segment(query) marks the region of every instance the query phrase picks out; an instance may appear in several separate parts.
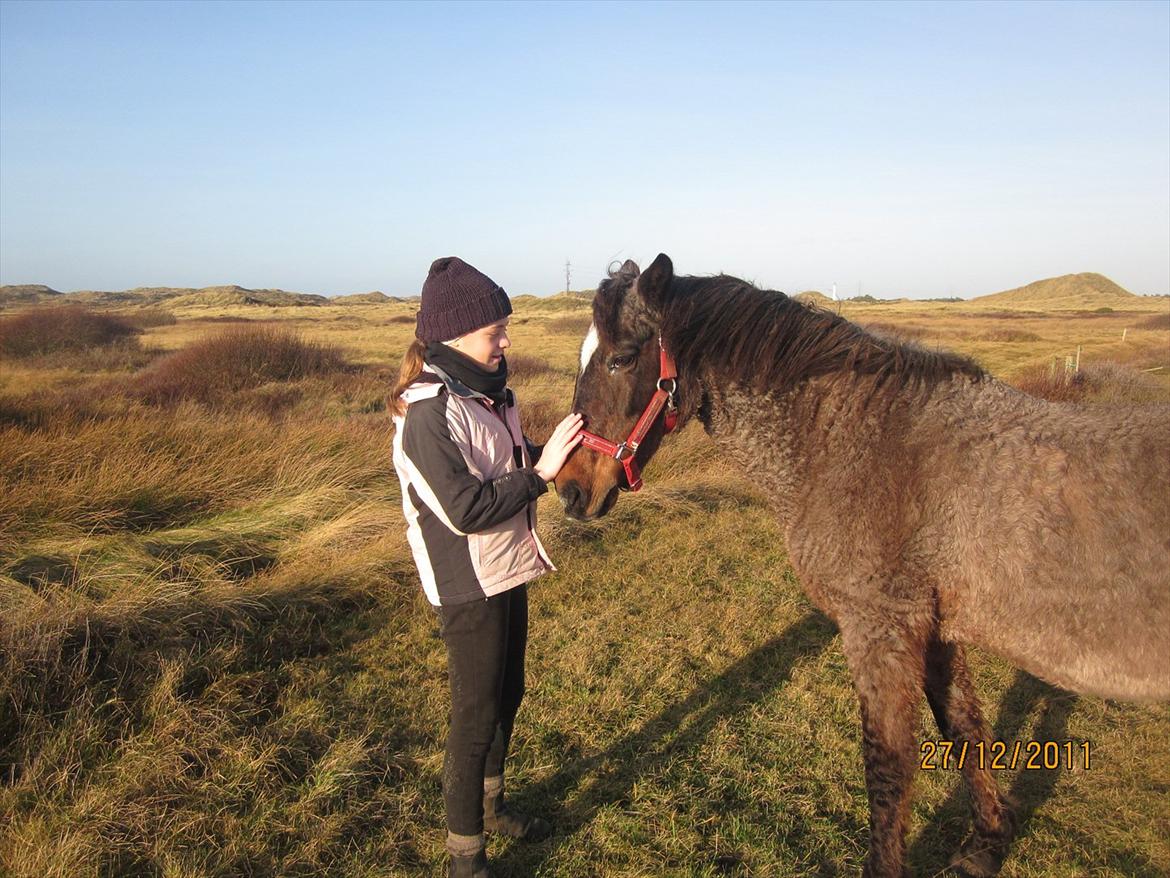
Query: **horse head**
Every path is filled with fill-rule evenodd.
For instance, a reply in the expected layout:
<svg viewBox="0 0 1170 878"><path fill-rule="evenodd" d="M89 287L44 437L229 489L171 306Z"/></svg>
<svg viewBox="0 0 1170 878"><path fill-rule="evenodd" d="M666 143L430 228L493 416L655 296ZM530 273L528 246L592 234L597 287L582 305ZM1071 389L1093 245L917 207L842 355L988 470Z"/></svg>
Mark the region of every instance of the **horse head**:
<svg viewBox="0 0 1170 878"><path fill-rule="evenodd" d="M584 415L586 431L619 444L632 433L660 385L660 336L663 312L669 301L674 266L665 254L660 254L644 273L629 259L600 283L593 305L593 321L583 343L572 409ZM554 481L567 515L578 520L591 520L606 514L616 502L619 490L638 487L629 483L630 465L623 465L622 457L632 455L627 448L608 455L584 446L576 448ZM645 465L657 450L665 431L662 414L658 413L631 457L638 468Z"/></svg>

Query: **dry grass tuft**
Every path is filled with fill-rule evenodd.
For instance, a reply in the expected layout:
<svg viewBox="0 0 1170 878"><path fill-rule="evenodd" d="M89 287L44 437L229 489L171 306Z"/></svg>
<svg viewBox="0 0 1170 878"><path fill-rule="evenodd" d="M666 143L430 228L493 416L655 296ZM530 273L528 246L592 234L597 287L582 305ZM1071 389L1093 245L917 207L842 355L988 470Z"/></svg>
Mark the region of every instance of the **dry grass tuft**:
<svg viewBox="0 0 1170 878"><path fill-rule="evenodd" d="M232 328L206 338L167 357L136 381L136 395L149 404L172 404L182 400L193 400L206 403L222 400L225 396L272 382L285 382L344 371L349 367L336 347L305 341L295 333L276 327L258 326Z"/></svg>
<svg viewBox="0 0 1170 878"><path fill-rule="evenodd" d="M550 318L544 322L544 327L549 333L566 334L579 338L583 338L592 322L592 313L590 309L579 313L567 314Z"/></svg>
<svg viewBox="0 0 1170 878"><path fill-rule="evenodd" d="M144 329L161 326L168 326L177 324L178 318L171 312L162 308L141 308L137 310L125 312L119 315L130 324Z"/></svg>
<svg viewBox="0 0 1170 878"><path fill-rule="evenodd" d="M866 331L881 337L896 341L922 339L930 334L927 329L913 325L901 324L896 325L886 322L876 321L878 322L868 322L861 324Z"/></svg>
<svg viewBox="0 0 1170 878"><path fill-rule="evenodd" d="M0 355L16 358L26 358L62 352L73 352L117 344L129 347L138 344L134 338L142 330L125 319L109 314L95 312L81 305L39 307L31 309L0 321Z"/></svg>

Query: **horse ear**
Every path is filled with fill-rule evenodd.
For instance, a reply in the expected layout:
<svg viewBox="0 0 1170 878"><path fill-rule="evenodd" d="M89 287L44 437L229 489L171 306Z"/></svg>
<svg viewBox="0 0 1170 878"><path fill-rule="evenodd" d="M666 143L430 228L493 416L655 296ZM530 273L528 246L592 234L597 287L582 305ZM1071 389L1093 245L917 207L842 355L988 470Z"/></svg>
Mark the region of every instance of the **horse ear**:
<svg viewBox="0 0 1170 878"><path fill-rule="evenodd" d="M660 253L647 269L641 273L637 281L637 292L646 305L654 311L660 314L664 309L669 299L670 286L674 275L672 262L666 254Z"/></svg>

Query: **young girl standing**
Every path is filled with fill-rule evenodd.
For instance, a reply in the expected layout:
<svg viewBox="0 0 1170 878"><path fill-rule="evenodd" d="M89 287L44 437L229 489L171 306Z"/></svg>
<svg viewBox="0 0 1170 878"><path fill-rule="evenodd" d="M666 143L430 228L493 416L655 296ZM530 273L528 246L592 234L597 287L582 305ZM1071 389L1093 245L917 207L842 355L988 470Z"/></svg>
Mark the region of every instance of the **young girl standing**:
<svg viewBox="0 0 1170 878"><path fill-rule="evenodd" d="M544 837L552 830L547 821L510 810L503 801L504 765L514 720L524 692L524 660L527 638L527 582L554 568L536 534L536 502L580 440L581 415L566 416L543 447L534 447L522 433L515 398L507 383L508 318L513 309L504 289L456 256L434 261L423 286L414 339L404 358L398 383L391 394L395 427L392 458L401 483L408 539L426 596L437 612L448 655L451 719L444 760L443 791L447 817L450 878L488 878L484 830L528 840Z"/></svg>

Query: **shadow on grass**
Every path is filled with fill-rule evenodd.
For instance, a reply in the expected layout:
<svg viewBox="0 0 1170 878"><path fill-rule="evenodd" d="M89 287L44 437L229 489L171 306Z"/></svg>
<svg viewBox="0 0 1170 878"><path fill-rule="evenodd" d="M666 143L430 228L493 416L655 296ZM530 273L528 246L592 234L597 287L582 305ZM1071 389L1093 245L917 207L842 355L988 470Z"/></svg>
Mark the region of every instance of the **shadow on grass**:
<svg viewBox="0 0 1170 878"><path fill-rule="evenodd" d="M994 739L1004 741L1064 741L1068 739L1068 720L1078 700L1076 695L1043 682L1022 671L1017 672L1012 684L1003 695L992 735ZM957 874L942 867L959 847L970 828L970 801L967 789L956 771L952 792L944 803L938 807L909 850L907 859L916 874L933 875ZM1064 769L1018 770L1008 792L1016 807L1017 840L1028 835L1030 822L1042 805L1052 797ZM1095 865L1099 867L1111 866L1129 875L1153 878L1162 874L1147 858L1133 851L1106 847L1099 840L1089 839L1086 846L1094 849ZM1041 710L1039 720L1031 730L1024 726L1028 718L1037 708ZM1012 855L1009 851L1005 865L1011 862Z"/></svg>
<svg viewBox="0 0 1170 878"><path fill-rule="evenodd" d="M832 639L836 629L826 617L814 612L797 622L696 690L614 743L604 752L572 762L542 782L518 792L516 799L519 809L551 815L558 830L551 839L536 847L513 845L493 857L493 873L502 876L527 876L555 857L557 848L582 829L607 805L628 803L639 780L683 756L696 753L721 719L740 714L766 699L789 680L797 661L820 653ZM670 865L712 869L716 875L740 873L744 866L733 857L720 857L708 864L692 863ZM824 863L820 874L836 874L831 864ZM798 838L803 827L796 825L787 834Z"/></svg>

